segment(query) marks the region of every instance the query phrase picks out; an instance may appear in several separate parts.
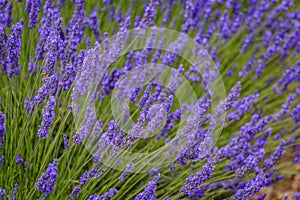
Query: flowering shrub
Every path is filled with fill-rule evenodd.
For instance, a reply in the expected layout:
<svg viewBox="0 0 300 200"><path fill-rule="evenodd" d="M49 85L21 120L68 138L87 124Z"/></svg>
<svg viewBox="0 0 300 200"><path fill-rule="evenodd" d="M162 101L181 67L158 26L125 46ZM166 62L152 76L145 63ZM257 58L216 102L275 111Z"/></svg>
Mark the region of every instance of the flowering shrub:
<svg viewBox="0 0 300 200"><path fill-rule="evenodd" d="M86 199L90 200L125 199L146 200L151 199L263 199L270 194L264 194L262 189L279 185L284 179L299 173L300 147L300 2L290 0L194 0L178 1L166 0L132 1L36 0L16 1L0 0L0 98L0 199ZM283 198L298 200L300 196L299 192ZM295 171L287 171L286 165L294 166Z"/></svg>

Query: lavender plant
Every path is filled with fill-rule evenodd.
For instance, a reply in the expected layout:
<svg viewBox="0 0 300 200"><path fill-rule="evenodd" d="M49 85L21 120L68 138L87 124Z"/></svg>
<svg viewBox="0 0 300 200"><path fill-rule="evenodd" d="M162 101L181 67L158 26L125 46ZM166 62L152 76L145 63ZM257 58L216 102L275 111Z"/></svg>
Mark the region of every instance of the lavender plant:
<svg viewBox="0 0 300 200"><path fill-rule="evenodd" d="M36 0L16 1L0 0L0 199L87 199L91 200L126 199L241 199L299 199L300 184L292 193L275 196L266 192L265 188L278 188L300 173L300 15L300 2L291 0L192 0L180 1L166 0L132 1Z"/></svg>

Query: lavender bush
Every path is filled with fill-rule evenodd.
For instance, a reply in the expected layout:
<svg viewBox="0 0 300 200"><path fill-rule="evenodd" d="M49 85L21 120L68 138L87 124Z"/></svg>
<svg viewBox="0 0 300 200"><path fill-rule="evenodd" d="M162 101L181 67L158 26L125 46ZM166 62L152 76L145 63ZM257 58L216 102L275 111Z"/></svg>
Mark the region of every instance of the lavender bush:
<svg viewBox="0 0 300 200"><path fill-rule="evenodd" d="M300 2L296 0L168 0L122 1L104 0L100 1L28 0L0 0L0 63L1 67L0 90L0 199L86 199L90 200L127 199L143 200L154 199L260 199L271 198L270 194L265 192L267 187L279 187L288 178L299 174L300 150ZM280 194L283 199L300 199L299 191L292 194Z"/></svg>

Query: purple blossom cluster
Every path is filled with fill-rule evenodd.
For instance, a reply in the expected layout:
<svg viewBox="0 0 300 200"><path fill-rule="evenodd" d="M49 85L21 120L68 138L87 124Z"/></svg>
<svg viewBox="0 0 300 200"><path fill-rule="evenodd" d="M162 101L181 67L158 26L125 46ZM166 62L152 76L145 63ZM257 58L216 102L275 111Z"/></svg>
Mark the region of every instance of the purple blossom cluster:
<svg viewBox="0 0 300 200"><path fill-rule="evenodd" d="M25 162L24 161L24 160L21 156L19 152L16 159L16 162L17 164Z"/></svg>
<svg viewBox="0 0 300 200"><path fill-rule="evenodd" d="M0 188L0 199L3 199L3 197L6 193L6 191L4 189Z"/></svg>
<svg viewBox="0 0 300 200"><path fill-rule="evenodd" d="M218 115L222 115L223 114L228 110L231 108L232 108L233 104L237 101L240 96L241 87L241 83L239 82L235 85L237 86L232 87L230 92L226 99L221 101L215 111Z"/></svg>
<svg viewBox="0 0 300 200"><path fill-rule="evenodd" d="M286 91L288 86L293 83L295 82L299 82L300 80L300 60L295 66L291 68L287 68L284 72L276 85L276 88L274 85L274 89L278 94L282 94L285 90Z"/></svg>
<svg viewBox="0 0 300 200"><path fill-rule="evenodd" d="M20 74L21 68L19 61L21 45L22 45L22 35L24 26L24 22L20 20L20 22L14 25L13 26L12 31L8 38L7 37L6 46L6 52L7 56L2 61L2 70L5 74L6 72L9 78L10 77L15 76Z"/></svg>
<svg viewBox="0 0 300 200"><path fill-rule="evenodd" d="M88 200L108 200L114 197L118 191L117 189L113 188L112 187L109 191L104 194L100 196L96 195L97 194L93 195L92 195L88 197Z"/></svg>
<svg viewBox="0 0 300 200"><path fill-rule="evenodd" d="M80 179L80 184L81 186L86 184L89 180L89 179L96 178L100 178L103 174L106 171L104 170L100 170L101 163L99 163L96 165L97 166L93 168L89 171L84 172L81 176Z"/></svg>
<svg viewBox="0 0 300 200"><path fill-rule="evenodd" d="M68 149L69 147L69 143L68 136L65 134L63 134L63 143L64 149Z"/></svg>
<svg viewBox="0 0 300 200"><path fill-rule="evenodd" d="M1 155L0 158L0 170L3 166L4 158L4 155Z"/></svg>
<svg viewBox="0 0 300 200"><path fill-rule="evenodd" d="M44 108L42 112L43 116L43 121L41 123L40 127L38 131L38 137L41 139L46 139L48 136L51 124L53 123L53 118L54 120L55 113L54 109L56 105L56 101L54 96L52 96L50 97L45 109Z"/></svg>
<svg viewBox="0 0 300 200"><path fill-rule="evenodd" d="M55 184L58 176L58 170L57 165L58 161L57 159L53 159L55 160L47 166L46 172L44 172L38 180L35 185L35 188L42 192L45 196L48 196L54 189Z"/></svg>
<svg viewBox="0 0 300 200"><path fill-rule="evenodd" d="M259 94L257 93L250 95L240 100L233 103L232 108L234 111L229 113L227 117L228 122L229 121L233 121L233 120L237 121L241 119L241 117L247 113L252 107L253 109L253 104L258 101Z"/></svg>
<svg viewBox="0 0 300 200"><path fill-rule="evenodd" d="M139 193L135 198L135 200L144 200L148 199L151 200L155 200L156 198L156 191L158 182L161 176L159 173L158 175L154 177L152 181L149 181L143 192Z"/></svg>
<svg viewBox="0 0 300 200"><path fill-rule="evenodd" d="M298 104L298 105L294 107L291 113L291 116L293 120L294 120L296 124L299 124L300 122L300 104Z"/></svg>
<svg viewBox="0 0 300 200"><path fill-rule="evenodd" d="M125 180L128 176L133 170L134 166L134 163L128 163L123 173L120 175L119 180L120 182L124 182Z"/></svg>
<svg viewBox="0 0 300 200"><path fill-rule="evenodd" d="M2 150L3 146L4 136L6 129L5 122L4 122L6 117L0 110L0 150Z"/></svg>
<svg viewBox="0 0 300 200"><path fill-rule="evenodd" d="M35 28L38 20L38 15L40 10L41 2L40 0L27 0L26 3L26 5L25 9L29 14L29 23L28 27L32 29Z"/></svg>
<svg viewBox="0 0 300 200"><path fill-rule="evenodd" d="M0 14L1 12L0 16L1 20L0 18L0 26L3 27L10 27L13 19L12 14L13 7L13 3L6 0L2 0L0 3Z"/></svg>
<svg viewBox="0 0 300 200"><path fill-rule="evenodd" d="M17 192L18 188L18 184L15 184L13 191L13 195L10 199L9 197L8 200L16 200Z"/></svg>
<svg viewBox="0 0 300 200"><path fill-rule="evenodd" d="M81 188L88 183L88 181L95 178L98 179L107 171L105 170L100 170L101 162L99 162L98 164L89 171L84 172L81 176L80 179L80 185L74 187L70 197L72 200L77 198L81 191Z"/></svg>

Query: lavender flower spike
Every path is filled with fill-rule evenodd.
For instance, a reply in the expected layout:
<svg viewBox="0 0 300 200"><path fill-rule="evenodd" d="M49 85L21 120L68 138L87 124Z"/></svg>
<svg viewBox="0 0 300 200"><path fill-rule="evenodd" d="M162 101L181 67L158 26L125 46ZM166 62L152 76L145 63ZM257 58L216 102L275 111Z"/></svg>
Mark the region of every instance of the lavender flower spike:
<svg viewBox="0 0 300 200"><path fill-rule="evenodd" d="M27 12L29 12L29 22L28 27L32 29L36 27L36 24L38 19L38 15L40 10L41 0L27 0L26 3L26 4L28 8L27 7Z"/></svg>
<svg viewBox="0 0 300 200"><path fill-rule="evenodd" d="M4 189L0 188L0 200L2 200L4 195L6 194L6 191Z"/></svg>
<svg viewBox="0 0 300 200"><path fill-rule="evenodd" d="M52 95L49 99L49 100L45 109L44 108L42 112L43 116L43 120L38 131L38 137L41 139L46 139L48 135L50 128L51 124L53 123L53 119L55 115L54 109L56 104L55 97L53 96Z"/></svg>
<svg viewBox="0 0 300 200"><path fill-rule="evenodd" d="M6 132L6 127L4 121L6 117L0 110L0 150L2 150L3 141L5 130Z"/></svg>
<svg viewBox="0 0 300 200"><path fill-rule="evenodd" d="M57 164L58 160L56 159L54 159L53 163L50 163L47 168L45 173L42 174L35 185L35 188L42 192L45 196L47 196L54 190L54 186L56 182L56 180L58 176L58 171Z"/></svg>
<svg viewBox="0 0 300 200"><path fill-rule="evenodd" d="M16 200L16 196L18 187L18 184L16 183L13 191L13 195L12 198L8 198L8 200Z"/></svg>
<svg viewBox="0 0 300 200"><path fill-rule="evenodd" d="M7 73L8 77L11 77L15 75L19 75L21 70L21 67L19 63L20 51L22 43L22 34L24 26L24 22L22 21L20 21L20 22L14 25L12 29L12 32L9 37L6 44L7 57L6 57L2 67L3 71Z"/></svg>
<svg viewBox="0 0 300 200"><path fill-rule="evenodd" d="M155 176L153 180L149 182L148 183L143 192L139 193L135 198L135 200L145 200L143 199L152 200L156 200L156 190L158 182L160 178L160 174L156 175L158 176Z"/></svg>
<svg viewBox="0 0 300 200"><path fill-rule="evenodd" d="M111 188L108 193L107 191L104 195L100 196L96 195L96 194L89 196L88 200L108 200L114 197L115 195L118 191L117 189L113 188Z"/></svg>
<svg viewBox="0 0 300 200"><path fill-rule="evenodd" d="M19 152L16 159L16 162L17 164L25 162L24 161L24 160L21 156Z"/></svg>
<svg viewBox="0 0 300 200"><path fill-rule="evenodd" d="M81 190L80 186L75 186L70 197L70 200L73 200L77 197Z"/></svg>
<svg viewBox="0 0 300 200"><path fill-rule="evenodd" d="M0 158L0 170L3 166L4 158L4 155L1 155Z"/></svg>
<svg viewBox="0 0 300 200"><path fill-rule="evenodd" d="M66 134L63 134L63 138L64 142L63 141L64 149L68 149L69 148L69 144L68 137Z"/></svg>

